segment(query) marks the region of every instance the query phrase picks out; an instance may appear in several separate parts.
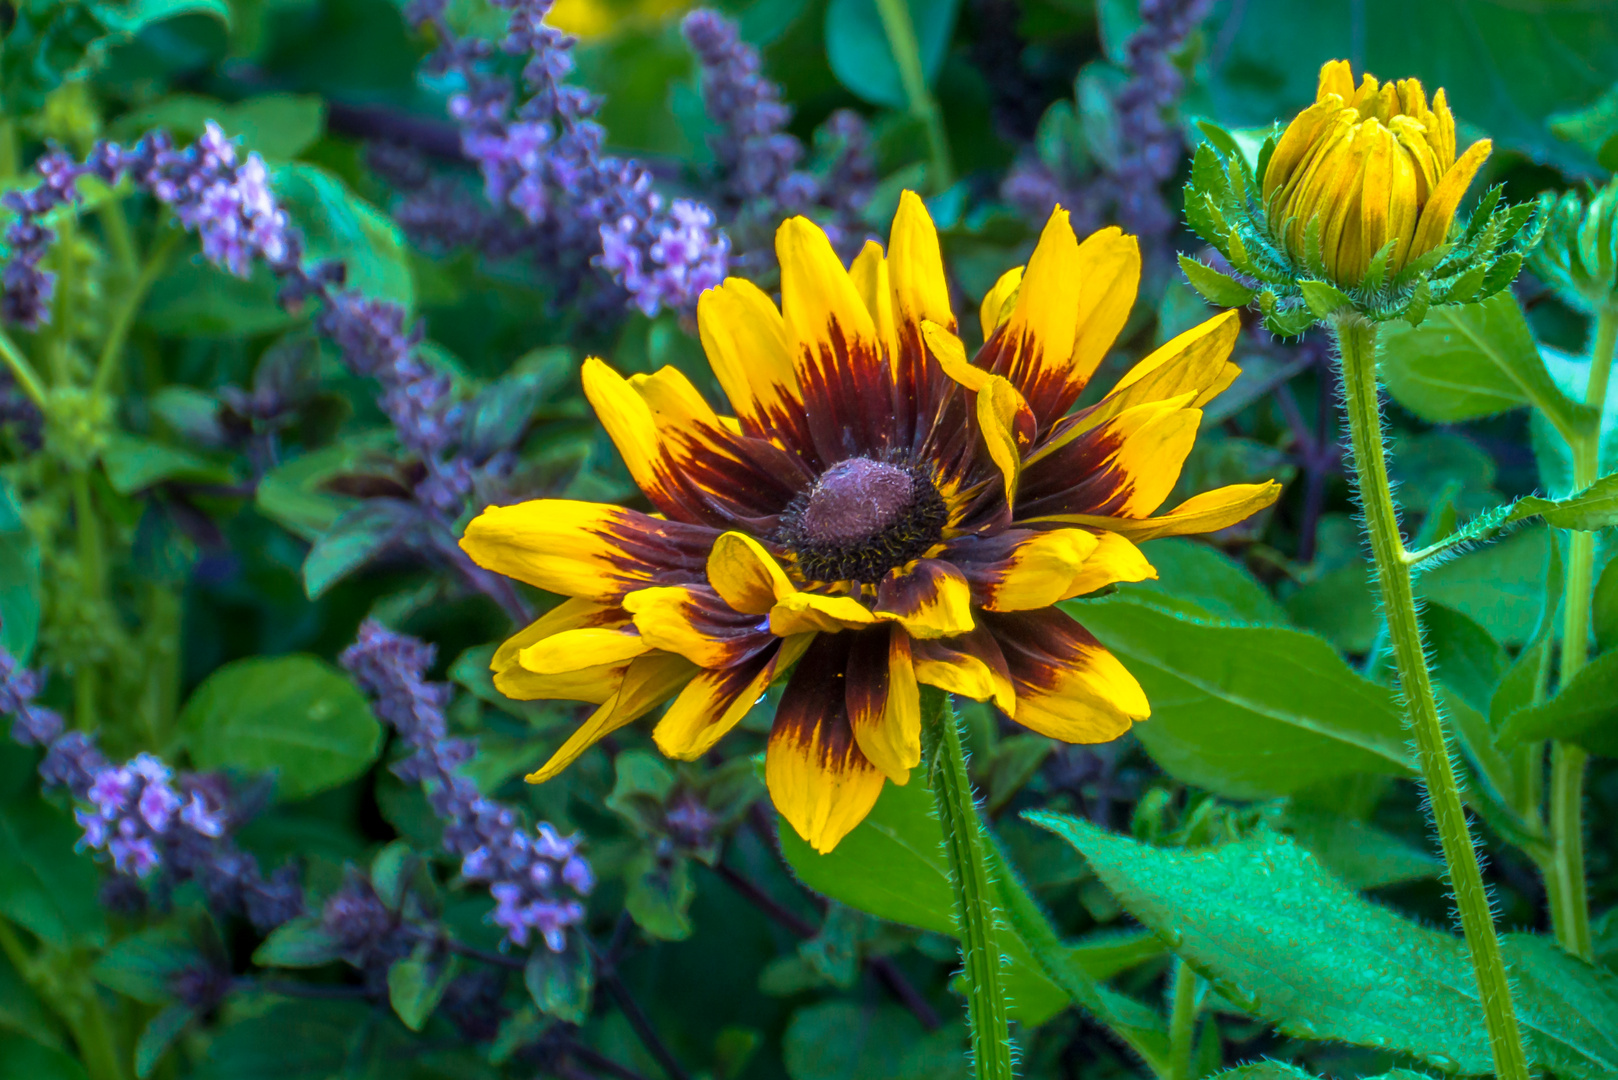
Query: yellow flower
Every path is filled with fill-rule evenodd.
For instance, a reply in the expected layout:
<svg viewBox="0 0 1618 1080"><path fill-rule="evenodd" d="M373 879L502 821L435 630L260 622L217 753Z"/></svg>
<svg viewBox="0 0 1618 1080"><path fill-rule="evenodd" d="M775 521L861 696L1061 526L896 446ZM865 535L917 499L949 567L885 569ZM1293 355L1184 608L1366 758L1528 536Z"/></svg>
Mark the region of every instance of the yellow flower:
<svg viewBox="0 0 1618 1080"><path fill-rule="evenodd" d="M1069 412L1126 320L1138 286L1137 241L1111 228L1078 242L1063 211L1054 213L1027 267L1009 271L981 303L987 342L970 361L956 331L938 238L920 198L904 193L886 253L872 241L845 270L822 231L803 217L784 222L777 235L782 306L748 281L733 278L703 295L697 314L702 343L735 417L720 416L675 368L625 379L594 358L583 367L584 391L656 513L556 499L488 509L469 524L461 545L478 564L569 599L503 644L492 661L496 686L514 699L568 698L600 706L530 781L549 780L600 738L673 699L652 733L663 753L684 760L704 755L794 663L767 743L766 778L775 806L809 844L827 852L868 813L886 779L903 784L920 761L920 683L991 702L1033 731L1072 743L1112 740L1150 713L1143 691L1120 662L1054 603L1115 583L1156 577L1135 541L1223 528L1274 502L1278 484L1234 485L1194 497L1162 516L1152 516L1176 483L1206 403L1235 379L1236 314L1228 311L1179 336L1139 363L1097 404Z"/></svg>
<svg viewBox="0 0 1618 1080"><path fill-rule="evenodd" d="M1262 176L1262 196L1274 236L1294 259L1311 263L1310 243L1318 242L1318 256L1335 283L1351 288L1360 285L1374 256L1390 241L1395 245L1386 268L1391 274L1446 241L1460 200L1491 148L1489 140L1476 141L1457 161L1454 119L1441 88L1429 104L1420 82L1412 78L1382 85L1367 73L1356 91L1347 61L1331 61L1321 68L1316 102L1292 121L1271 154ZM1319 229L1317 242L1307 238L1310 228Z"/></svg>

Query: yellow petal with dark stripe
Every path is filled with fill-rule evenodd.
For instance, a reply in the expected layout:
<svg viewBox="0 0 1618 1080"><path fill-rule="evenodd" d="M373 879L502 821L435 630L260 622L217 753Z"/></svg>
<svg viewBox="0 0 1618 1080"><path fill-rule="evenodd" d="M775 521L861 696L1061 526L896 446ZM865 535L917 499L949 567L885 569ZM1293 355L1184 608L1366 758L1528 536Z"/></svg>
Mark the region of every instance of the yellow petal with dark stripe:
<svg viewBox="0 0 1618 1080"><path fill-rule="evenodd" d="M890 571L879 585L875 610L876 617L894 620L914 638L935 638L952 637L969 632L973 627L970 586L960 570L948 562L924 558Z"/></svg>
<svg viewBox="0 0 1618 1080"><path fill-rule="evenodd" d="M1280 483L1270 481L1265 483L1229 485L1193 496L1162 516L1140 519L1073 514L1052 516L1048 520L1095 527L1115 531L1138 543L1157 538L1213 532L1233 525L1274 503L1281 491Z"/></svg>
<svg viewBox="0 0 1618 1080"><path fill-rule="evenodd" d="M1145 555L1131 540L1118 532L1102 531L1096 535L1097 545L1068 583L1065 594L1058 599L1067 599L1088 594L1112 584L1156 579L1158 574Z"/></svg>
<svg viewBox="0 0 1618 1080"><path fill-rule="evenodd" d="M898 347L893 293L888 265L880 245L872 239L867 241L849 268L849 276L871 315L876 327L878 337L882 342L889 356L895 355Z"/></svg>
<svg viewBox="0 0 1618 1080"><path fill-rule="evenodd" d="M992 701L1005 714L1014 718L1017 707L1016 695L999 647L991 635L980 627L970 634L947 640L915 640L911 642L915 675L918 682L981 701Z"/></svg>
<svg viewBox="0 0 1618 1080"><path fill-rule="evenodd" d="M1113 415L1134 405L1174 398L1188 391L1197 392L1191 403L1199 408L1228 387L1240 373L1240 369L1228 362L1240 329L1239 312L1229 309L1182 333L1152 352L1127 372L1103 400L1105 409Z"/></svg>
<svg viewBox="0 0 1618 1080"><path fill-rule="evenodd" d="M900 627L885 627L859 633L851 646L847 671L846 704L855 740L868 760L896 784L907 784L911 769L921 762L919 692L912 661L910 638Z"/></svg>
<svg viewBox="0 0 1618 1080"><path fill-rule="evenodd" d="M680 760L695 760L706 753L747 714L768 689L775 676L794 664L811 642L813 635L806 634L783 640L769 652L732 667L702 671L682 690L653 730L653 739L666 756Z"/></svg>
<svg viewBox="0 0 1618 1080"><path fill-rule="evenodd" d="M627 557L613 539L613 531L633 527L642 516L613 506L565 500L539 500L506 507L491 507L470 522L459 544L478 566L518 579L548 592L597 600L616 599L626 585L650 579L652 568L643 561Z"/></svg>
<svg viewBox="0 0 1618 1080"><path fill-rule="evenodd" d="M798 393L790 343L784 319L769 296L749 281L731 277L722 284L703 293L698 304L698 331L710 365L738 417L766 431L772 418L797 407Z"/></svg>
<svg viewBox="0 0 1618 1080"><path fill-rule="evenodd" d="M1107 742L1126 732L1133 722L1148 718L1150 710L1144 691L1123 665L1073 619L1055 609L986 617L987 627L1001 647L1018 701L1017 722L1035 732L1069 743Z"/></svg>
<svg viewBox="0 0 1618 1080"><path fill-rule="evenodd" d="M602 738L639 718L663 702L695 675L698 669L682 657L664 653L653 653L635 660L630 664L616 693L601 705L542 767L525 778L532 783L542 783L552 778L578 758L583 752Z"/></svg>
<svg viewBox="0 0 1618 1080"><path fill-rule="evenodd" d="M991 581L983 590L984 607L989 611L1007 612L1047 607L1074 594L1071 584L1079 577L1100 542L1095 534L1081 529L1059 529L1034 533L1019 543L1005 559L993 566Z"/></svg>
<svg viewBox="0 0 1618 1080"><path fill-rule="evenodd" d="M849 635L819 636L804 656L783 693L766 751L766 782L774 805L796 832L818 852L830 852L869 812L881 791L885 775L868 761L854 738L840 684L845 679Z"/></svg>
<svg viewBox="0 0 1618 1080"><path fill-rule="evenodd" d="M1184 463L1194 445L1202 411L1192 408L1176 408L1158 412L1128 434L1111 465L1128 479L1129 494L1118 516L1145 516L1158 508L1175 486ZM1154 409L1167 403L1153 403L1139 408Z"/></svg>
<svg viewBox="0 0 1618 1080"><path fill-rule="evenodd" d="M682 656L701 667L709 668L723 666L734 656L728 642L707 633L694 621L699 601L692 586L643 588L626 596L622 604L633 616L637 630L649 645Z"/></svg>
<svg viewBox="0 0 1618 1080"><path fill-rule="evenodd" d="M771 554L756 540L740 532L730 532L721 535L716 541L708 559L707 572L709 583L730 607L739 612L762 615L769 612L776 603L796 591L783 569Z"/></svg>

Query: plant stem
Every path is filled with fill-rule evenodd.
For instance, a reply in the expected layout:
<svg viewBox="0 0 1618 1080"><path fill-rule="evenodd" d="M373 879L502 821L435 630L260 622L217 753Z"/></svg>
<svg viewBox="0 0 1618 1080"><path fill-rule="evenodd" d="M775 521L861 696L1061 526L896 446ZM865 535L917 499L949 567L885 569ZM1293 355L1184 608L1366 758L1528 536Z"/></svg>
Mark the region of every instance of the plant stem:
<svg viewBox="0 0 1618 1080"><path fill-rule="evenodd" d="M99 396L109 392L132 324L151 287L167 266L171 255L183 233L177 228L161 228L137 277L131 275L107 333L98 362L92 385L93 393ZM123 220L121 212L116 220Z"/></svg>
<svg viewBox="0 0 1618 1080"><path fill-rule="evenodd" d="M1008 1014L1000 981L1001 952L997 940L987 858L987 848L970 783L957 718L945 692L925 686L922 701L923 729L930 743L929 772L938 816L943 828L968 993L968 1015L976 1077L980 1080L1009 1080L1013 1076Z"/></svg>
<svg viewBox="0 0 1618 1080"><path fill-rule="evenodd" d="M953 183L953 169L950 152L940 110L928 89L919 51L919 46L907 0L875 0L891 52L897 64L910 112L925 125L931 161L928 173L929 185L933 191L943 191Z"/></svg>
<svg viewBox="0 0 1618 1080"><path fill-rule="evenodd" d="M77 468L71 475L81 581L87 597L98 603L105 598L105 574L99 521L96 516L88 468ZM76 664L74 672L75 724L81 731L95 727L97 690L99 671L95 662L82 658Z"/></svg>
<svg viewBox="0 0 1618 1080"><path fill-rule="evenodd" d="M1530 1075L1500 948L1427 667L1406 556L1388 478L1376 375L1376 327L1355 315L1348 315L1333 322L1342 364L1344 397L1358 487L1400 685L1407 707L1430 806L1448 868L1451 885L1480 994L1496 1075L1503 1080L1526 1080Z"/></svg>
<svg viewBox="0 0 1618 1080"><path fill-rule="evenodd" d="M1565 950L1589 962L1593 957L1584 866L1582 810L1586 753L1581 747L1558 741L1553 743L1548 816L1552 845L1551 862L1544 875L1555 937ZM1559 683L1565 687L1588 660L1596 534L1588 531L1569 531ZM1603 310L1596 321L1585 399L1597 414L1594 426L1569 443L1573 461L1573 489L1581 490L1599 479L1600 419L1604 411L1618 331L1618 313Z"/></svg>
<svg viewBox="0 0 1618 1080"><path fill-rule="evenodd" d="M25 356L9 336L0 329L0 355L20 387L39 408L44 409L46 398L46 392L40 378Z"/></svg>
<svg viewBox="0 0 1618 1080"><path fill-rule="evenodd" d="M1172 1010L1170 1025L1170 1080L1192 1080L1192 1056L1198 1009L1198 976L1183 960L1177 959L1175 963Z"/></svg>

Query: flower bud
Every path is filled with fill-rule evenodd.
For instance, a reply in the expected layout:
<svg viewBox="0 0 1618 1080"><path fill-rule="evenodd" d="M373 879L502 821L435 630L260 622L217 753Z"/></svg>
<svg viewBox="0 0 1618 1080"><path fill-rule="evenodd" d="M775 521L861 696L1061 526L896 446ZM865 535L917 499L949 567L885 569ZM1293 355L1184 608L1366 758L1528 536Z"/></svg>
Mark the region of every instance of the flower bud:
<svg viewBox="0 0 1618 1080"><path fill-rule="evenodd" d="M1321 70L1316 102L1290 123L1271 154L1261 177L1262 196L1273 237L1297 260L1311 258L1309 234L1315 231L1318 257L1334 283L1351 289L1361 284L1374 257L1388 244L1394 245L1385 267L1394 273L1447 240L1459 202L1492 147L1488 139L1475 142L1457 161L1455 123L1441 88L1430 103L1416 78L1381 84L1367 72L1356 90L1347 61L1330 61Z"/></svg>
<svg viewBox="0 0 1618 1080"><path fill-rule="evenodd" d="M1547 194L1542 204L1548 221L1543 245L1534 255L1530 267L1569 304L1590 314L1618 313L1618 227L1618 178L1588 197L1571 191L1558 198Z"/></svg>
<svg viewBox="0 0 1618 1080"><path fill-rule="evenodd" d="M1198 147L1185 197L1188 224L1223 256L1231 273L1181 256L1187 278L1210 302L1227 307L1255 303L1272 333L1297 336L1315 322L1353 316L1378 322L1399 317L1418 324L1431 304L1477 302L1508 286L1540 235L1530 206L1504 205L1498 187L1487 193L1465 227L1455 225L1458 205L1492 146L1482 139L1457 156L1455 122L1442 89L1430 101L1419 81L1412 78L1384 84L1367 74L1356 89L1347 61L1331 61L1322 67L1315 103L1265 141L1252 168L1234 138L1212 124L1201 125L1209 141Z"/></svg>

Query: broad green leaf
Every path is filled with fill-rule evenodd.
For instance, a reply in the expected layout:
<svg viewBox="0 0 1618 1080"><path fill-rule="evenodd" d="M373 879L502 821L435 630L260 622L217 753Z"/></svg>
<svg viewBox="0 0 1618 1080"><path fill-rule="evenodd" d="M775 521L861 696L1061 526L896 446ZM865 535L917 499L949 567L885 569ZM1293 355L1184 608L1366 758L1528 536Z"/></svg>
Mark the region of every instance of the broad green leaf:
<svg viewBox="0 0 1618 1080"><path fill-rule="evenodd" d="M29 795L0 806L0 913L53 947L64 949L104 944L107 933L105 915L98 900L99 874L91 857L74 850L81 833L65 814Z"/></svg>
<svg viewBox="0 0 1618 1080"><path fill-rule="evenodd" d="M134 1056L137 1077L143 1080L151 1075L177 1039L197 1016L197 1011L194 1007L181 1003L175 1003L165 1008L150 1020L142 1030L136 1044Z"/></svg>
<svg viewBox="0 0 1618 1080"><path fill-rule="evenodd" d="M22 1034L0 1033L0 1080L89 1080L84 1066L73 1056L63 1050L48 1046Z"/></svg>
<svg viewBox="0 0 1618 1080"><path fill-rule="evenodd" d="M1025 816L1073 843L1131 914L1174 944L1175 950L1233 1004L1273 1022L1293 1037L1339 1041L1414 1055L1451 1072L1482 1073L1493 1069L1476 984L1460 938L1427 928L1361 899L1325 872L1314 858L1289 839L1268 832L1213 848L1191 851L1154 848L1062 814L1036 813ZM1618 980L1524 935L1507 935L1504 946L1517 986L1515 1001L1530 1058L1571 1077L1592 1078L1618 1070Z"/></svg>
<svg viewBox="0 0 1618 1080"><path fill-rule="evenodd" d="M215 670L191 696L179 716L179 726L195 765L205 769L230 768L250 773L270 772L276 775L278 795L287 800L302 798L353 779L369 767L381 748L382 732L364 697L340 671L311 656L240 659Z"/></svg>
<svg viewBox="0 0 1618 1080"><path fill-rule="evenodd" d="M303 539L313 542L330 529L345 511L359 503L358 497L329 490L327 485L336 478L347 474L388 467L392 463L387 453L393 442L390 432L373 432L349 438L284 463L267 473L256 488L255 502L259 511Z"/></svg>
<svg viewBox="0 0 1618 1080"><path fill-rule="evenodd" d="M1602 571L1596 585L1592 603L1592 627L1598 649L1604 652L1618 647L1618 558L1609 561Z"/></svg>
<svg viewBox="0 0 1618 1080"><path fill-rule="evenodd" d="M1357 772L1408 775L1412 769L1401 715L1391 690L1356 675L1330 646L1311 634L1282 628L1209 626L1116 598L1066 604L1065 608L1120 659L1145 689L1153 716L1133 729L1156 762L1173 776L1232 798L1251 798L1290 793L1322 779Z"/></svg>
<svg viewBox="0 0 1618 1080"><path fill-rule="evenodd" d="M201 135L207 121L212 120L245 151L257 152L272 162L291 160L315 143L324 132L326 108L322 99L314 95L267 94L233 104L193 94L179 92L119 118L114 127L122 137L131 139L152 128L163 128L182 141Z"/></svg>
<svg viewBox="0 0 1618 1080"><path fill-rule="evenodd" d="M281 166L273 172L273 184L288 213L305 235L309 261L338 258L347 266L346 285L376 299L391 301L409 310L414 307L414 289L403 237L396 225L388 217L350 192L339 178L314 165L298 163Z"/></svg>
<svg viewBox="0 0 1618 1080"><path fill-rule="evenodd" d="M1236 623L1285 626L1290 621L1286 612L1243 565L1208 544L1181 538L1169 538L1146 542L1141 549L1158 573L1157 579L1119 586L1120 592L1147 604L1215 620Z"/></svg>
<svg viewBox="0 0 1618 1080"><path fill-rule="evenodd" d="M37 639L41 616L41 553L36 537L23 521L16 495L9 481L0 477L0 646L20 665L28 662Z"/></svg>
<svg viewBox="0 0 1618 1080"><path fill-rule="evenodd" d="M146 1004L164 1004L174 999L172 984L175 977L189 968L200 966L203 962L202 954L185 938L170 928L150 928L124 938L97 958L91 970L92 977L102 985Z"/></svg>
<svg viewBox="0 0 1618 1080"><path fill-rule="evenodd" d="M457 966L452 957L447 961L434 964L421 955L413 955L396 961L388 967L387 982L390 1004L401 1021L412 1031L419 1031L423 1028L456 974Z"/></svg>
<svg viewBox="0 0 1618 1080"><path fill-rule="evenodd" d="M1284 598L1287 613L1295 624L1320 635L1341 651L1347 653L1365 653L1371 648L1381 624L1370 567L1365 561L1357 559L1347 564L1331 569Z"/></svg>
<svg viewBox="0 0 1618 1080"><path fill-rule="evenodd" d="M928 1034L910 1013L889 1003L866 1007L851 1001L833 1001L804 1007L794 1013L783 1038L783 1062L790 1080L966 1080L970 1075L963 1030L957 1023Z"/></svg>
<svg viewBox="0 0 1618 1080"><path fill-rule="evenodd" d="M1618 651L1599 655L1582 668L1549 700L1515 710L1507 716L1497 738L1504 748L1538 740L1553 739L1575 743L1595 754L1618 758Z"/></svg>
<svg viewBox="0 0 1618 1080"><path fill-rule="evenodd" d="M827 57L833 75L854 94L872 104L902 110L909 106L897 64L875 0L831 0L825 11L825 37ZM905 0L914 32L923 78L930 83L935 78L943 63L954 26L958 0Z"/></svg>
<svg viewBox="0 0 1618 1080"><path fill-rule="evenodd" d="M400 500L369 499L360 502L343 513L312 545L302 567L306 596L316 600L339 581L359 569L387 548L418 514L414 507Z"/></svg>
<svg viewBox="0 0 1618 1080"><path fill-rule="evenodd" d="M337 1000L298 1000L281 1002L266 1009L241 1010L214 1033L203 1059L190 1075L193 1080L320 1080L344 1074L368 1033L372 1031L372 1007L360 1002Z"/></svg>
<svg viewBox="0 0 1618 1080"><path fill-rule="evenodd" d="M1521 645L1531 638L1540 620L1544 589L1544 571L1550 543L1550 533L1542 527L1526 528L1498 542L1469 551L1418 576L1415 589L1422 598L1445 605L1471 618L1504 645Z"/></svg>
<svg viewBox="0 0 1618 1080"><path fill-rule="evenodd" d="M297 320L281 308L276 298L278 284L267 268L259 265L247 280L240 279L196 257L175 259L165 274L152 286L140 317L141 324L163 335L211 338L234 338L271 333L292 326Z"/></svg>
<svg viewBox="0 0 1618 1080"><path fill-rule="evenodd" d="M918 770L907 785L886 784L871 814L828 854L818 854L783 822L778 830L781 852L805 886L844 904L892 922L955 937L954 902L932 794ZM1003 928L999 944L1009 960L1003 975L1013 1017L1031 1026L1044 1022L1068 1004L1068 995L1044 975L1028 944L1019 936ZM1108 939L1091 947L1084 944L1061 946L1066 962L1077 969L1076 977L1088 981L1116 974L1118 942ZM994 880L1002 890L1002 907L1009 906L1009 896L1022 891L1021 883L1010 873L997 875ZM1020 906L1038 908L1024 895L1016 898Z"/></svg>
<svg viewBox="0 0 1618 1080"><path fill-rule="evenodd" d="M1395 401L1430 422L1451 423L1491 415L1527 405L1536 407L1564 432L1573 432L1591 420L1591 411L1563 394L1547 371L1516 298L1507 292L1477 304L1445 305L1433 309L1419 328L1396 322L1383 325L1380 368Z"/></svg>
<svg viewBox="0 0 1618 1080"><path fill-rule="evenodd" d="M101 459L109 483L119 494L132 494L162 482L172 480L206 484L230 484L234 479L229 469L185 450L124 433L113 433Z"/></svg>
<svg viewBox="0 0 1618 1080"><path fill-rule="evenodd" d="M594 965L578 934L569 935L567 949L557 954L546 948L536 948L532 953L524 970L524 983L533 1001L543 1014L555 1017L567 1023L583 1023L588 1018L595 979Z"/></svg>
<svg viewBox="0 0 1618 1080"><path fill-rule="evenodd" d="M1437 603L1429 603L1423 608L1422 615L1433 675L1479 710L1486 712L1493 693L1511 664L1506 651L1481 625L1466 615Z"/></svg>
<svg viewBox="0 0 1618 1080"><path fill-rule="evenodd" d="M54 1021L36 992L16 969L4 953L0 951L0 1031L18 1032L57 1047L60 1042Z"/></svg>
<svg viewBox="0 0 1618 1080"><path fill-rule="evenodd" d="M136 0L123 8L103 8L103 16L111 26L127 34L133 35L164 21L186 15L203 15L217 20L228 28L232 20L230 6L223 0Z"/></svg>
<svg viewBox="0 0 1618 1080"><path fill-rule="evenodd" d="M1316 855L1328 870L1352 889L1366 890L1409 881L1438 877L1444 865L1431 854L1382 829L1363 821L1322 811L1292 809L1286 814L1285 827L1300 843Z"/></svg>

